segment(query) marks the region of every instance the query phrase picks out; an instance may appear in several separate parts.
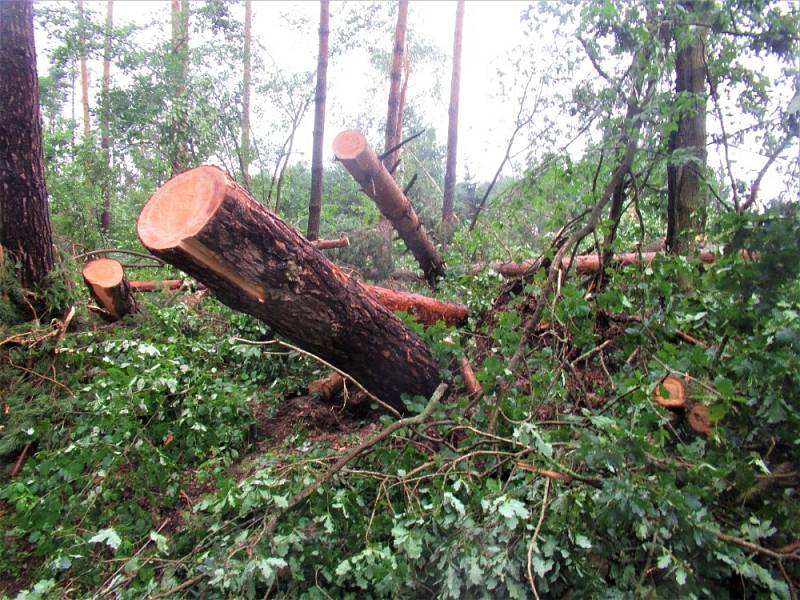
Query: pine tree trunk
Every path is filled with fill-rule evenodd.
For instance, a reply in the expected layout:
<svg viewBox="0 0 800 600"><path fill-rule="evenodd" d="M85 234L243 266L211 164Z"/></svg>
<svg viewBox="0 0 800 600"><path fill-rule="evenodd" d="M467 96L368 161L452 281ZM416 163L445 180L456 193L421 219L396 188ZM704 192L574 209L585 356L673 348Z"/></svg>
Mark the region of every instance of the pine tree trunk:
<svg viewBox="0 0 800 600"><path fill-rule="evenodd" d="M84 132L84 136L88 137L91 131L89 97L89 78L88 74L86 50L85 32L86 26L83 0L78 0L79 18L79 50L80 56L79 60L80 66L80 73L82 96L83 122Z"/></svg>
<svg viewBox="0 0 800 600"><path fill-rule="evenodd" d="M188 143L189 127L187 87L189 48L189 5L188 0L172 0L171 4L172 32L172 75L174 91L174 105L172 111L171 134L172 132L171 167L173 175L179 173L188 168L189 158L189 148Z"/></svg>
<svg viewBox="0 0 800 600"><path fill-rule="evenodd" d="M316 240L319 236L322 194L323 174L323 148L325 117L327 81L328 51L329 23L329 0L320 0L319 48L315 100L315 114L313 136L313 146L309 211L307 231L307 239Z"/></svg>
<svg viewBox="0 0 800 600"><path fill-rule="evenodd" d="M251 75L251 37L252 23L252 0L245 0L244 42L243 57L242 107L241 122L240 167L245 188L250 189L250 177L249 173L250 155L250 113Z"/></svg>
<svg viewBox="0 0 800 600"><path fill-rule="evenodd" d="M429 396L439 383L438 369L424 343L363 287L328 260L307 240L257 201L218 168L205 166L194 169L169 180L146 204L139 218L137 229L140 240L152 253L194 277L209 287L222 302L235 309L255 316L302 348L325 360L352 376L380 399L405 413L401 394Z"/></svg>
<svg viewBox="0 0 800 600"><path fill-rule="evenodd" d="M402 75L404 60L406 32L407 28L408 0L399 0L398 7L398 14L395 32L392 64L391 66L387 116L385 131L385 153L401 141L398 126L400 122L400 103ZM387 170L393 170L400 154L397 151L386 156L383 161Z"/></svg>
<svg viewBox="0 0 800 600"><path fill-rule="evenodd" d="M101 147L107 171L102 183L103 209L101 215L101 230L104 235L108 235L110 231L111 218L110 213L112 188L111 181L111 170L112 166L111 159L109 130L110 126L110 104L109 106L111 52L113 21L113 0L107 0L107 9L104 46L103 71L101 93Z"/></svg>
<svg viewBox="0 0 800 600"><path fill-rule="evenodd" d="M464 0L458 0L457 4L454 36L453 55L450 101L448 113L449 118L448 125L447 159L444 186L442 220L446 231L452 231L455 225L454 205L457 157L458 120L460 81L462 36L463 32Z"/></svg>
<svg viewBox="0 0 800 600"><path fill-rule="evenodd" d="M0 103L0 242L8 252L7 259L19 265L18 277L23 287L30 289L42 284L54 265L53 245L43 162L41 122L34 36L32 2L26 1L0 2Z"/></svg>
<svg viewBox="0 0 800 600"><path fill-rule="evenodd" d="M693 254L697 246L695 238L704 230L705 193L703 189L702 172L706 163L706 125L705 52L706 28L696 34L695 41L676 49L676 95L688 96L689 106L679 117L677 131L671 136L670 147L672 153L689 150L692 156L679 164L671 164L668 168L668 209L667 250L673 254Z"/></svg>

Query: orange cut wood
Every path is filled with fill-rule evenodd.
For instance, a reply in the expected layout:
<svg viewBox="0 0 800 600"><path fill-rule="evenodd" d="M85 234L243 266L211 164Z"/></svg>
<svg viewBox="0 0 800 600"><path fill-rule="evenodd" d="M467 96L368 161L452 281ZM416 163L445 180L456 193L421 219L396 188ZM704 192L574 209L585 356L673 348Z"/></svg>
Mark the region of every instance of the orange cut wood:
<svg viewBox="0 0 800 600"><path fill-rule="evenodd" d="M702 434L709 434L714 426L709 417L709 412L708 407L703 404L698 403L690 407L686 415L687 421L691 429L696 432Z"/></svg>
<svg viewBox="0 0 800 600"><path fill-rule="evenodd" d="M673 375L669 375L657 386L654 395L655 402L661 406L672 409L684 408L686 405L686 384L684 380ZM666 390L666 394L662 393Z"/></svg>
<svg viewBox="0 0 800 600"><path fill-rule="evenodd" d="M83 279L97 303L104 312L103 317L109 321L115 321L130 313L137 312L138 306L131 293L130 286L125 276L124 271L120 263L112 259L102 258L89 261L82 270Z"/></svg>
<svg viewBox="0 0 800 600"><path fill-rule="evenodd" d="M314 245L320 250L332 249L350 247L350 241L348 237L342 237L344 238L332 239L324 239L313 240Z"/></svg>

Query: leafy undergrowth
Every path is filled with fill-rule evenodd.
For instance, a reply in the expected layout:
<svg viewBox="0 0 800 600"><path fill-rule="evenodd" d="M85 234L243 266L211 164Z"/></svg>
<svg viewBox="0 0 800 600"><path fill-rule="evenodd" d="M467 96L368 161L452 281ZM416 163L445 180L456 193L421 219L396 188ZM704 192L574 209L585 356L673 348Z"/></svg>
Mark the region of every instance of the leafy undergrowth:
<svg viewBox="0 0 800 600"><path fill-rule="evenodd" d="M561 285L560 297L527 342L531 352L517 373L507 369L542 284L541 274L521 283L487 314L500 281L492 274L447 281L443 294L468 299L474 315L465 329L419 329L451 383L449 393L425 425L402 428L333 474L301 502L295 495L328 472L335 461L392 422L353 396L328 405L302 394L320 371L309 359L233 339L269 340L265 327L207 300L197 306L147 304L145 314L92 332L86 320L63 338L5 348L0 383L5 391L1 453L10 464L29 442L29 458L17 477L2 484L0 561L6 594L26 598L107 596L112 597L454 598L597 597L790 597L799 579L800 504L796 498L800 452L797 440L800 385L800 289L797 278L797 222L765 221L733 225L743 236L713 268L704 271L684 259L661 259L649 266L613 272L604 291L592 292L576 276ZM715 426L707 436L693 432L682 415L658 407L651 398L668 373L688 376L691 403L704 403ZM455 360L462 351L474 362L485 395L478 401L462 392ZM759 252L759 267L736 251L738 242ZM419 412L428 399L408 398L409 405Z"/></svg>

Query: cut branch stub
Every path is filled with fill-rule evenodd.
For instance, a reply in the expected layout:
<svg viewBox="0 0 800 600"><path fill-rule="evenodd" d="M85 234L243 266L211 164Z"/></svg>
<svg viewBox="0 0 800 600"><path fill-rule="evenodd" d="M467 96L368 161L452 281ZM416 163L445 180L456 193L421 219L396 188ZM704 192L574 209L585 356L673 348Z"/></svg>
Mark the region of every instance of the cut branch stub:
<svg viewBox="0 0 800 600"><path fill-rule="evenodd" d="M691 429L697 433L704 434L709 434L712 430L713 424L710 418L708 407L698 402L690 407L686 414L687 421Z"/></svg>
<svg viewBox="0 0 800 600"><path fill-rule="evenodd" d="M84 267L82 271L83 278L93 297L104 312L103 316L106 320L115 321L130 313L135 313L138 309L137 304L131 293L130 286L126 278L121 264L115 260L102 258L90 261Z"/></svg>
<svg viewBox="0 0 800 600"><path fill-rule="evenodd" d="M420 265L428 282L432 284L437 277L444 276L447 267L439 256L412 206L363 135L355 130L346 130L337 135L333 143L333 149L336 157L361 186L363 190L377 205L383 215L389 219Z"/></svg>
<svg viewBox="0 0 800 600"><path fill-rule="evenodd" d="M420 339L358 283L325 258L313 245L273 213L266 209L223 171L215 167L204 166L180 174L161 187L143 208L137 227L140 240L151 252L205 284L222 302L235 309L255 316L303 349L325 360L353 377L372 393L400 411L406 412L400 394L430 396L439 384L438 371L429 351Z"/></svg>
<svg viewBox="0 0 800 600"><path fill-rule="evenodd" d="M686 405L686 384L684 380L669 374L656 388L654 398L656 403L664 407L672 409L684 408ZM667 392L666 396L662 390Z"/></svg>

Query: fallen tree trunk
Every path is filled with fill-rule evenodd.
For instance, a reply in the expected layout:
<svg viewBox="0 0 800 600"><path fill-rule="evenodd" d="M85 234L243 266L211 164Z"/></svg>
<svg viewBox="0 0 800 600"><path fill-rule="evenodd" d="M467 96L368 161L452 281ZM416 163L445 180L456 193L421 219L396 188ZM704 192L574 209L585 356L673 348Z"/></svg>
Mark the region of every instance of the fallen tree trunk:
<svg viewBox="0 0 800 600"><path fill-rule="evenodd" d="M518 263L510 261L500 262L494 262L489 265L495 271L506 277L516 277L524 275L528 270L541 264L540 259L530 259ZM612 260L616 264L623 266L638 264L650 264L661 252L646 252L640 253L632 252L614 255ZM595 254L575 256L575 271L582 275L596 272L600 269L600 256ZM702 251L698 256L701 262L708 264L715 262L715 255L709 251ZM466 273L474 275L486 268L486 263L478 263L470 268ZM562 268L566 269L571 265L570 257L565 257L562 261Z"/></svg>
<svg viewBox="0 0 800 600"><path fill-rule="evenodd" d="M155 280L153 281L130 281L129 284L132 291L137 292L148 292L168 290L176 290L181 288L183 284L183 280Z"/></svg>
<svg viewBox="0 0 800 600"><path fill-rule="evenodd" d="M323 359L354 378L373 394L399 411L406 412L401 397L403 393L430 397L439 382L438 368L425 344L362 286L321 255L311 243L254 199L219 168L204 166L183 173L170 180L155 193L142 210L137 227L138 237L148 250L205 284L222 302L235 309L255 316L303 349Z"/></svg>
<svg viewBox="0 0 800 600"><path fill-rule="evenodd" d="M445 302L422 295L403 291L393 290L364 283L365 288L385 307L393 311L404 311L410 313L421 323L428 326L433 325L440 320L444 321L446 325L461 325L468 319L468 308L462 304Z"/></svg>
<svg viewBox="0 0 800 600"><path fill-rule="evenodd" d="M334 155L361 186L363 190L377 205L383 215L389 219L420 265L428 282L433 284L436 278L444 275L447 267L439 256L412 206L400 188L361 133L354 130L347 130L337 135L333 143Z"/></svg>
<svg viewBox="0 0 800 600"><path fill-rule="evenodd" d="M82 270L82 276L93 297L103 311L102 316L109 321L115 321L128 314L137 312L138 306L131 292L131 288L125 276L123 268L116 260L104 258L93 260L87 263Z"/></svg>
<svg viewBox="0 0 800 600"><path fill-rule="evenodd" d="M319 239L312 242L319 250L323 250L348 247L350 246L350 241L348 237L344 237L339 239L321 240Z"/></svg>

